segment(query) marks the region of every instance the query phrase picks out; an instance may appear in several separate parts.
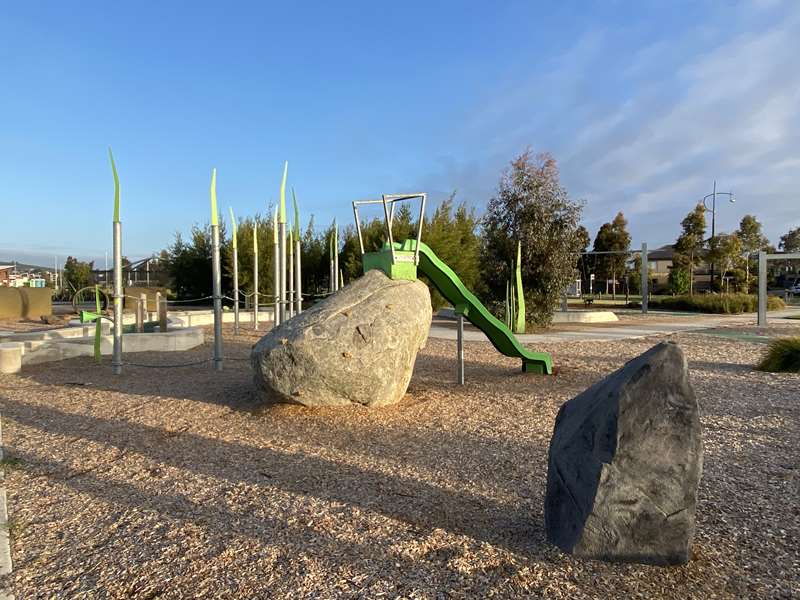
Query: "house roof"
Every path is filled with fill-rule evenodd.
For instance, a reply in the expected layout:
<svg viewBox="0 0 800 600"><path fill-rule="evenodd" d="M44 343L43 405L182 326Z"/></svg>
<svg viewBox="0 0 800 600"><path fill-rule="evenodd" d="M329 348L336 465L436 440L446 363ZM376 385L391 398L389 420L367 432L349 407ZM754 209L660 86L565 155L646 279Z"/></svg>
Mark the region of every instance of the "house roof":
<svg viewBox="0 0 800 600"><path fill-rule="evenodd" d="M672 260L675 250L674 245L668 244L647 253L648 260Z"/></svg>

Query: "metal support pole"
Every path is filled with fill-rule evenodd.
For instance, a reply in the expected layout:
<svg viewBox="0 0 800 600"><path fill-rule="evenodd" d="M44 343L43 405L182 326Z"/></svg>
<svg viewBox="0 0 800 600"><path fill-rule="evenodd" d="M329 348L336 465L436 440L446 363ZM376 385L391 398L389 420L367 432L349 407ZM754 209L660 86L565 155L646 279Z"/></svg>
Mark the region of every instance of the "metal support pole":
<svg viewBox="0 0 800 600"><path fill-rule="evenodd" d="M114 319L113 326L113 342L112 365L113 373L117 375L122 374L122 333L123 311L122 307L123 299L122 276L121 228L121 222L115 221L113 225L113 314Z"/></svg>
<svg viewBox="0 0 800 600"><path fill-rule="evenodd" d="M254 224L253 235L254 258L253 265L253 283L254 287L253 292L253 326L254 330L258 330L259 326L258 320L259 316L259 271L258 256L257 233L256 228Z"/></svg>
<svg viewBox="0 0 800 600"><path fill-rule="evenodd" d="M463 336L464 318L462 314L458 314L457 319L457 381L458 385L464 385L464 357Z"/></svg>
<svg viewBox="0 0 800 600"><path fill-rule="evenodd" d="M301 286L302 288L301 267L301 244L299 240L295 240L295 260L296 264L295 269L295 286L296 308L296 314L300 314L302 311L302 293Z"/></svg>
<svg viewBox="0 0 800 600"><path fill-rule="evenodd" d="M767 254L763 251L758 251L758 302L757 325L763 327L767 325Z"/></svg>
<svg viewBox="0 0 800 600"><path fill-rule="evenodd" d="M339 257L338 228L338 224L334 221L334 268L335 290L338 291L339 289L339 280L338 276L339 272Z"/></svg>
<svg viewBox="0 0 800 600"><path fill-rule="evenodd" d="M239 335L239 293L238 270L238 249L235 244L233 247L233 254L232 258L233 262L233 282L234 312L234 334Z"/></svg>
<svg viewBox="0 0 800 600"><path fill-rule="evenodd" d="M278 311L280 315L280 323L286 322L286 294L287 290L286 271L287 267L286 260L286 222L279 222L279 257L280 279L280 291Z"/></svg>
<svg viewBox="0 0 800 600"><path fill-rule="evenodd" d="M641 294L642 298L641 303L641 310L642 314L647 314L648 310L649 291L648 260L648 251L646 242L643 241L641 249Z"/></svg>
<svg viewBox="0 0 800 600"><path fill-rule="evenodd" d="M212 263L213 285L214 327L214 353L213 358L214 370L219 371L223 370L222 324L221 270L220 263L220 248L219 225L212 225Z"/></svg>
<svg viewBox="0 0 800 600"><path fill-rule="evenodd" d="M279 243L275 242L273 245L273 320L273 326L276 326L280 324L280 313L279 309L280 295L280 254Z"/></svg>
<svg viewBox="0 0 800 600"><path fill-rule="evenodd" d="M712 221L711 244L713 247L715 238L715 215L716 185L716 181L714 181L712 199L712 208L711 212L712 216ZM710 291L713 292L714 290L714 285L715 265L713 260L710 265Z"/></svg>
<svg viewBox="0 0 800 600"><path fill-rule="evenodd" d="M294 285L295 281L294 274L294 247L292 229L291 226L287 245L288 277L288 296L287 300L288 302L287 311L290 319L294 316Z"/></svg>

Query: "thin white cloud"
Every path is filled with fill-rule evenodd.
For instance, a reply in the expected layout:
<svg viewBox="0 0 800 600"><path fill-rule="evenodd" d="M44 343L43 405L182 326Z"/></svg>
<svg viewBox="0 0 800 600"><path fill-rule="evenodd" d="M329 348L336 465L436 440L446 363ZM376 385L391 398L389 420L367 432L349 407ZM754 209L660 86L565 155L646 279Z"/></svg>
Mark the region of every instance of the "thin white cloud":
<svg viewBox="0 0 800 600"><path fill-rule="evenodd" d="M725 190L733 186L739 201L718 214L718 230L733 229L743 214L752 213L764 222L767 233L774 241L790 227L800 226L797 167L800 162L800 72L795 65L800 50L800 3L762 6L744 5L737 9L738 26L731 31L707 26L655 41L629 56L619 57L620 49L610 32L594 31L576 41L572 49L545 70L517 83L508 82L509 91L494 89L492 105L479 107L462 134L466 143L482 140L488 158L485 165L464 165L454 162L424 179L430 183L447 181L475 198L495 185L502 165L530 144L537 150L552 150L561 164L562 178L573 196L587 198L586 220L591 226L609 219L620 209L629 217L635 239L661 244L677 236L680 220L710 188L715 178ZM619 84L611 99L590 93ZM599 68L606 61L613 66Z"/></svg>

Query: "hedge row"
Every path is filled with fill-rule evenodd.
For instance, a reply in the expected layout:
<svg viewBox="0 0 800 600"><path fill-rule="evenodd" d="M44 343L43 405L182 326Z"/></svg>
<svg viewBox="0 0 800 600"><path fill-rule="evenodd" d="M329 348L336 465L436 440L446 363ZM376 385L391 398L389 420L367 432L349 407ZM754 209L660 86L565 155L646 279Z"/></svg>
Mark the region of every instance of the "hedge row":
<svg viewBox="0 0 800 600"><path fill-rule="evenodd" d="M650 308L722 314L737 314L757 311L758 299L756 295L739 293L740 294L715 294L681 295L668 297L652 298L648 302ZM778 310L786 307L782 299L774 296L768 296L767 310Z"/></svg>

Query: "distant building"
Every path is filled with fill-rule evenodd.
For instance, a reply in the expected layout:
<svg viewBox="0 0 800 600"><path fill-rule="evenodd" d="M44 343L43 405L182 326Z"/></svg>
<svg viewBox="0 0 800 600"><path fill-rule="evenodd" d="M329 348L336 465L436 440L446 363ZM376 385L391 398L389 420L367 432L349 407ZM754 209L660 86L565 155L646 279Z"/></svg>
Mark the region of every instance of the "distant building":
<svg viewBox="0 0 800 600"><path fill-rule="evenodd" d="M13 273L15 268L14 265L0 265L0 285L5 286L10 286L13 277Z"/></svg>
<svg viewBox="0 0 800 600"><path fill-rule="evenodd" d="M675 251L675 245L665 245L648 253L648 269L650 276L650 285L653 293L662 293L668 291L669 287L669 274L673 267L673 258ZM694 268L694 291L704 291L710 289L710 273L709 266L704 260Z"/></svg>

